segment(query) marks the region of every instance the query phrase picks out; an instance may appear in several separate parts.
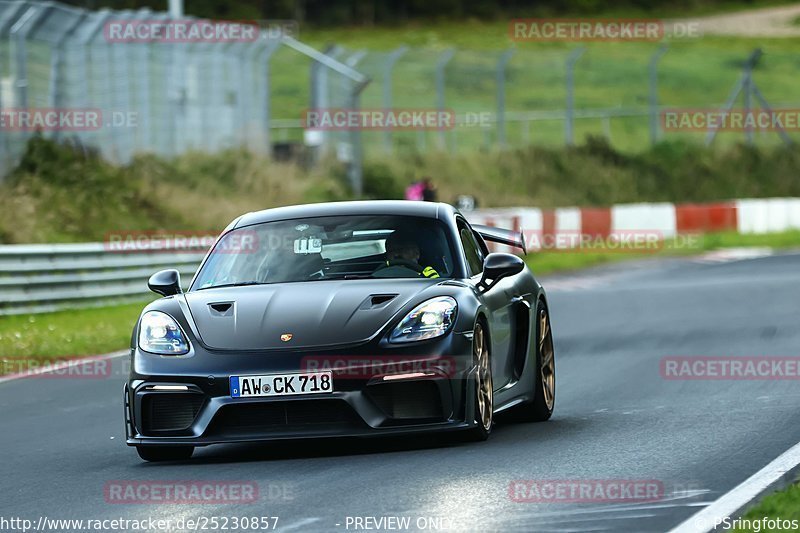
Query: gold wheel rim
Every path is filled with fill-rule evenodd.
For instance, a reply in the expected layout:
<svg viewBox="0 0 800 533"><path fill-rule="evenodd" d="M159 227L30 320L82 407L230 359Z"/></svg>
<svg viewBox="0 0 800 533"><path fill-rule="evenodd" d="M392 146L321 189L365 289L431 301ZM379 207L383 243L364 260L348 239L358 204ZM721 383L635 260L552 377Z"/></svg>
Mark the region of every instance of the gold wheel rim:
<svg viewBox="0 0 800 533"><path fill-rule="evenodd" d="M554 353L552 337L550 326L549 318L545 310L541 310L539 316L539 353L541 361L540 366L541 379L545 404L549 411L553 409L555 393L555 374Z"/></svg>
<svg viewBox="0 0 800 533"><path fill-rule="evenodd" d="M489 430L492 424L493 412L493 390L492 375L490 365L489 351L482 325L477 325L475 331L473 345L474 356L477 364L476 382L476 389L478 409L478 414L482 425L484 429Z"/></svg>

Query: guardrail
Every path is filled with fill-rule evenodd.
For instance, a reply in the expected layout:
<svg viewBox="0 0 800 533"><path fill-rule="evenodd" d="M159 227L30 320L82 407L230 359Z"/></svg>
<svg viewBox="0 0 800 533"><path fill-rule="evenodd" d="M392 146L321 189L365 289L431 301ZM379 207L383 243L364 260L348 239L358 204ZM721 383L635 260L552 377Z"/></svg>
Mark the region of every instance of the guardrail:
<svg viewBox="0 0 800 533"><path fill-rule="evenodd" d="M85 243L79 244L29 245L0 245L0 315L45 312L67 308L86 307L107 303L128 301L145 298L150 293L146 284L148 277L157 270L175 268L181 273L184 284L188 284L205 254L205 250L130 252L111 251L106 243Z"/></svg>

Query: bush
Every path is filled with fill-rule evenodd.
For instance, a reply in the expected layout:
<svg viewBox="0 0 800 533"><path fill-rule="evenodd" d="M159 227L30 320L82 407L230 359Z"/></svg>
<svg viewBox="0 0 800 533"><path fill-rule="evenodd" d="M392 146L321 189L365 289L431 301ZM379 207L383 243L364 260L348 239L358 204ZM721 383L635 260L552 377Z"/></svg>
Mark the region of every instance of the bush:
<svg viewBox="0 0 800 533"><path fill-rule="evenodd" d="M141 154L126 166L113 166L93 152L35 137L31 139L17 167L0 187L0 242L53 242L103 240L108 232L138 230L195 230L217 233L239 214L280 205L352 199L345 166L333 160L324 160L313 171L291 164L273 162L239 149L214 154L190 153L174 159ZM766 149L741 145L726 149L710 149L694 144L663 142L640 154L619 153L602 138L588 138L581 146L559 149L535 147L454 155L442 152L366 160L363 171L363 197L373 199L402 199L406 184L425 175L432 177L442 201L454 201L458 194L475 195L481 206L535 206L542 207L600 205L642 201L701 202L749 197L800 196L800 152L791 146Z"/></svg>

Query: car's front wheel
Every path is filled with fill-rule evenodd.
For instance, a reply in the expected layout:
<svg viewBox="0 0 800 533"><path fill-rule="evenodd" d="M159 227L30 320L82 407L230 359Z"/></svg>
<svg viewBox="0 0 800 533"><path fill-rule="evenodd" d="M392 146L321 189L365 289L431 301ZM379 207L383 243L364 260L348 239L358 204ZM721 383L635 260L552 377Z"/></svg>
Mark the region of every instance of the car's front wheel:
<svg viewBox="0 0 800 533"><path fill-rule="evenodd" d="M191 446L136 446L137 452L141 459L151 462L171 461L188 460L192 455L195 448Z"/></svg>
<svg viewBox="0 0 800 533"><path fill-rule="evenodd" d="M476 366L473 400L476 426L466 432L466 439L470 441L483 441L487 439L491 431L493 423L493 387L489 340L483 324L479 321L474 328L473 339L473 356Z"/></svg>

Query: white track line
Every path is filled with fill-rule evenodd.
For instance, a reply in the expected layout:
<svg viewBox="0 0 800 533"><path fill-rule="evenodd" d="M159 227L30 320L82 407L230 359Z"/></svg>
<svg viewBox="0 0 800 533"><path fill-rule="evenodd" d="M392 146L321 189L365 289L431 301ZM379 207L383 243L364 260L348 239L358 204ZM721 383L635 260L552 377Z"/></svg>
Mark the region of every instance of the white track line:
<svg viewBox="0 0 800 533"><path fill-rule="evenodd" d="M44 362L42 367L34 369L28 372L23 372L4 376L0 376L0 384L20 379L33 377L42 374L54 372L73 367L98 361L121 357L128 354L131 350L128 349L101 355L63 361L53 365L49 365Z"/></svg>
<svg viewBox="0 0 800 533"><path fill-rule="evenodd" d="M726 518L733 520L752 502L757 498L773 490L777 490L794 481L794 477L800 469L800 443L798 443L749 478L705 508L671 530L669 533L704 533L712 530Z"/></svg>

